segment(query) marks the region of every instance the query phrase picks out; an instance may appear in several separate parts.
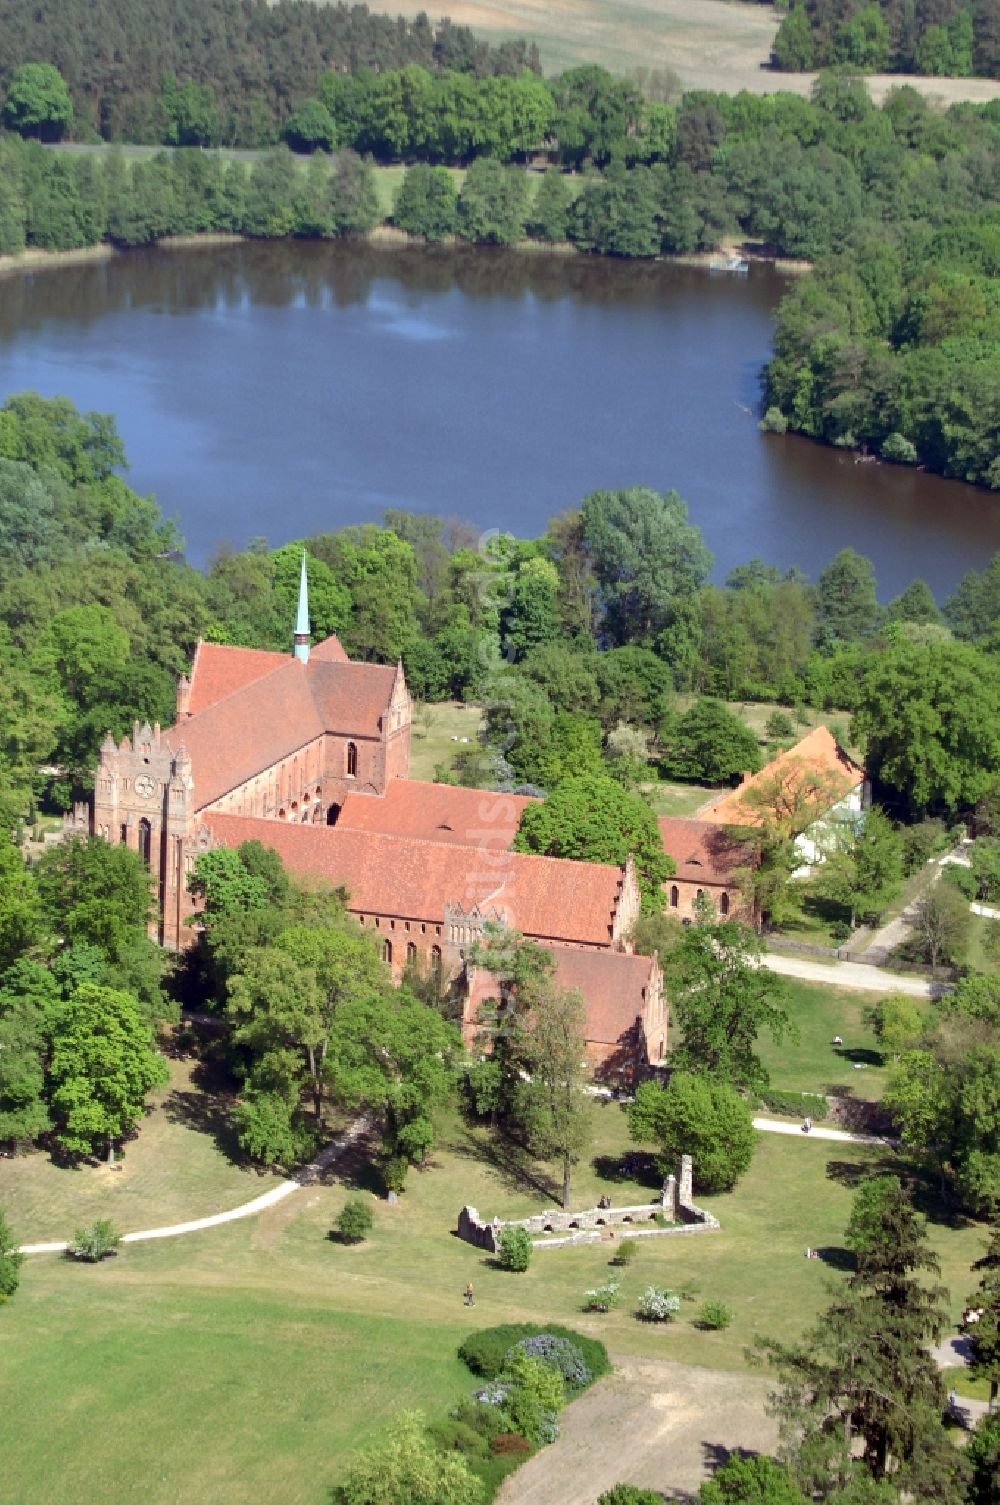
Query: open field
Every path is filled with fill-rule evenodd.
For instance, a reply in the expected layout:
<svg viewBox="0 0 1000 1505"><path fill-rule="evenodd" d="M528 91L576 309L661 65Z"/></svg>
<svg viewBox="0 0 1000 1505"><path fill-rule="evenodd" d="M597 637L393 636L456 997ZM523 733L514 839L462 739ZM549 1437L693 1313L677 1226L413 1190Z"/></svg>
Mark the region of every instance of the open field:
<svg viewBox="0 0 1000 1505"><path fill-rule="evenodd" d="M888 1074L875 1037L864 1021L864 1010L872 1005L872 996L837 987L826 987L785 979L790 1001L788 1012L798 1031L798 1040L775 1045L767 1035L758 1040L758 1051L770 1075L773 1089L785 1091L845 1094L869 1101L879 1098L884 1090ZM840 1048L830 1043L837 1034L845 1043Z"/></svg>
<svg viewBox="0 0 1000 1505"><path fill-rule="evenodd" d="M472 1386L454 1351L468 1327L504 1320L558 1320L603 1337L614 1354L743 1372L745 1345L758 1334L794 1338L826 1301L826 1283L835 1273L853 1182L867 1168L897 1162L887 1152L765 1135L751 1171L733 1195L703 1199L723 1221L719 1234L645 1241L623 1281L623 1306L604 1317L578 1311L583 1290L606 1277L614 1243L539 1252L525 1276L508 1275L451 1234L460 1205L472 1201L486 1216L523 1214L544 1204L550 1188L545 1167L514 1165L487 1135L450 1118L427 1171L414 1173L397 1207L377 1201L372 1239L352 1249L329 1242L328 1230L345 1197L369 1186L368 1172L359 1158L350 1189L338 1180L305 1189L259 1218L160 1244L134 1245L98 1268L44 1256L27 1261L20 1290L3 1314L5 1372L0 1380L5 1501L45 1500L50 1505L94 1499L154 1505L241 1505L250 1497L275 1505L325 1505L344 1458L408 1405L438 1415ZM594 1159L578 1171L573 1201L583 1205L605 1188L619 1201L651 1199L655 1187L616 1180L617 1162L630 1143L620 1107L594 1104ZM969 1267L984 1242L979 1228L931 1226L956 1314L971 1287ZM638 1323L632 1314L637 1296L649 1281L693 1291L678 1320L665 1330ZM737 1315L726 1332L702 1333L693 1324L699 1301L711 1297L728 1302ZM469 1278L478 1292L473 1324L460 1300ZM831 1249L830 1263L803 1260L805 1245ZM37 1231L19 1220L14 1227L25 1238ZM665 1370L662 1394L673 1389Z"/></svg>
<svg viewBox="0 0 1000 1505"><path fill-rule="evenodd" d="M760 5L725 3L721 0L543 0L370 0L372 11L413 16L423 10L433 21L447 16L474 29L490 42L519 36L538 44L544 72L551 74L582 63L600 63L614 72L628 73L638 67L673 70L684 89L711 89L734 93L744 89L760 94L782 89L804 95L810 91L815 74L775 74L766 67L779 19L772 9ZM1000 96L1000 81L876 75L868 81L874 98L881 101L888 89L905 82L947 105L960 99L985 100Z"/></svg>
<svg viewBox="0 0 1000 1505"><path fill-rule="evenodd" d="M475 746L483 718L481 707L458 702L443 702L415 707L411 737L410 777L419 780L434 780L435 765L442 764L450 768L456 754L463 744L454 742L452 737L468 739L468 744Z"/></svg>
<svg viewBox="0 0 1000 1505"><path fill-rule="evenodd" d="M43 1151L0 1161L0 1200L23 1243L70 1238L80 1224L107 1217L122 1233L229 1210L265 1192L282 1178L239 1164L238 1149L226 1125L227 1103L210 1097L192 1082L192 1061L171 1060L171 1084L153 1097L153 1109L141 1125L137 1139L125 1144L118 1171L103 1165L60 1168Z"/></svg>

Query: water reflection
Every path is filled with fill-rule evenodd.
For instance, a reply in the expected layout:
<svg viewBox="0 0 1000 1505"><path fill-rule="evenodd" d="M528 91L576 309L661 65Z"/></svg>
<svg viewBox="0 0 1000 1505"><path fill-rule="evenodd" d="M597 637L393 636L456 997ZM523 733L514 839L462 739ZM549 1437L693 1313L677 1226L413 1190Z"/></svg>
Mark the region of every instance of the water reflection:
<svg viewBox="0 0 1000 1505"><path fill-rule="evenodd" d="M755 268L748 280L711 279L699 269L541 254L281 243L145 252L5 279L0 285L0 351L6 392L31 387L116 414L133 464L132 481L180 517L193 559L203 560L218 541L265 533L272 541L377 516L386 505L416 507L533 535L550 515L596 487L639 483L680 490L717 557L716 577L753 554L814 572L848 542L874 556L884 596L921 574L941 593L1000 546L1000 511L988 493L898 468L853 464L853 457L793 438L761 437L756 426L760 370L770 348L771 312L785 284L770 270Z"/></svg>

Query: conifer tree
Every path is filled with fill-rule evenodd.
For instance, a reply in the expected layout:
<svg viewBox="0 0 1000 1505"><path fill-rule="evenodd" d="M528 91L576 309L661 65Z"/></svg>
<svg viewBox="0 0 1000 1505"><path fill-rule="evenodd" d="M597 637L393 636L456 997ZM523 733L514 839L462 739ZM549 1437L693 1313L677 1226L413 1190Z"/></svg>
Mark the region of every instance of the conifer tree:
<svg viewBox="0 0 1000 1505"><path fill-rule="evenodd" d="M1000 1380L1000 1222L993 1228L985 1254L973 1264L972 1268L983 1272L978 1286L969 1303L970 1309L979 1315L966 1325L966 1330L971 1342L971 1364L974 1375L989 1380L991 1409L995 1407Z"/></svg>
<svg viewBox="0 0 1000 1505"><path fill-rule="evenodd" d="M782 1379L773 1401L793 1474L799 1487L825 1501L867 1497L888 1489L940 1505L962 1505L967 1464L951 1443L943 1423L945 1400L941 1377L928 1349L945 1326L944 1289L926 1280L939 1272L938 1260L927 1245L924 1225L896 1178L882 1177L863 1183L857 1195L845 1239L857 1262L853 1275L805 1340L792 1348L767 1340L762 1346Z"/></svg>

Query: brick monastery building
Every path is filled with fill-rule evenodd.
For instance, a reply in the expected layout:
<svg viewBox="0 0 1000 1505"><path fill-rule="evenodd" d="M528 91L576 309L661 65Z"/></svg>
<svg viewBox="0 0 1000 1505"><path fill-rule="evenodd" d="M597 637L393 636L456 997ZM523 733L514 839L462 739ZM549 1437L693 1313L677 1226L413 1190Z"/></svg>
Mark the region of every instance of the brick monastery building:
<svg viewBox="0 0 1000 1505"><path fill-rule="evenodd" d="M176 722L168 729L135 723L132 739L107 737L101 747L92 805L78 806L66 826L139 851L157 877L158 942L174 950L190 944L195 904L186 886L200 852L256 840L275 851L293 877L321 879L347 889L349 911L378 937L383 958L398 979L409 962L435 968L463 990L466 1035L471 1038L476 1008L496 988L493 979L466 964L466 952L490 920L503 923L551 949L559 986L579 988L587 1007L588 1056L593 1066L615 1074L663 1059L667 1046L667 1012L658 960L630 954L629 932L640 910L635 868L564 860L510 851L527 797L410 780L411 703L402 669L350 661L336 636L310 647L304 559L293 655L199 642L190 674L178 683ZM735 872L746 856L711 816L708 820L662 819L659 827L677 874L666 884L668 909L688 920L697 896L706 895L720 916L737 914L740 898Z"/></svg>

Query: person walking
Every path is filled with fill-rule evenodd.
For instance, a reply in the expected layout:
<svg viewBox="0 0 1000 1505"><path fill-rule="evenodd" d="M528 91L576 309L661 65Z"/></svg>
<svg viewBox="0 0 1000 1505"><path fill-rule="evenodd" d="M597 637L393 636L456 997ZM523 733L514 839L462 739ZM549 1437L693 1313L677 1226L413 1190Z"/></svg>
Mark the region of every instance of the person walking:
<svg viewBox="0 0 1000 1505"><path fill-rule="evenodd" d="M473 1283L469 1281L465 1289L464 1296L466 1306L471 1307L475 1305Z"/></svg>

